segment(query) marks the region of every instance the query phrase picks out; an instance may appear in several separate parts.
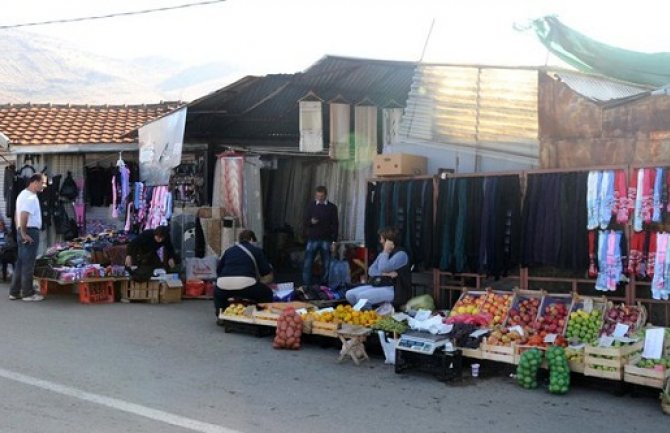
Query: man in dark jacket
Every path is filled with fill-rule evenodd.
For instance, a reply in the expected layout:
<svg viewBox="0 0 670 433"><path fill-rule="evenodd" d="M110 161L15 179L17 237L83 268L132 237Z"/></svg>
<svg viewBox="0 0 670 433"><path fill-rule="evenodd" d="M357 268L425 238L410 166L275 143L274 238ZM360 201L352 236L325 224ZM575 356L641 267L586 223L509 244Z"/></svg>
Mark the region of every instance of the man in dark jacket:
<svg viewBox="0 0 670 433"><path fill-rule="evenodd" d="M217 267L217 288L214 294L215 313L219 315L220 310L224 310L229 306L231 298L245 299L259 303L272 302L273 298L272 289L265 284L272 282L273 276L273 271L262 250L256 246L256 234L250 230L244 230L239 235L239 243L227 249L222 256Z"/></svg>
<svg viewBox="0 0 670 433"><path fill-rule="evenodd" d="M338 210L336 205L327 200L327 190L325 186L318 186L315 191L315 200L310 202L305 212L304 221L304 232L307 243L306 247L303 274L303 285L312 285L312 269L314 260L317 253L320 253L323 267L323 274L320 282L327 282L330 262L330 252L332 243L336 241L339 230Z"/></svg>
<svg viewBox="0 0 670 433"><path fill-rule="evenodd" d="M126 266L150 267L153 269L164 267L165 262L171 268L175 267L175 261L176 257L167 226L159 226L154 229L145 230L128 244L125 262ZM162 261L158 256L157 251L164 246L164 260Z"/></svg>

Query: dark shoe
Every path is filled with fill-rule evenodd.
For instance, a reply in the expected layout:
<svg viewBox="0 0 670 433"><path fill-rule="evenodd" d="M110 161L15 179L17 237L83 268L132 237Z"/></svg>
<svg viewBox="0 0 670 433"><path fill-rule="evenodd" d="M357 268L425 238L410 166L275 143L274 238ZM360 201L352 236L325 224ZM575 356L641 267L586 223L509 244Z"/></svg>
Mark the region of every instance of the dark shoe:
<svg viewBox="0 0 670 433"><path fill-rule="evenodd" d="M22 298L19 294L18 296L12 295L10 293L9 298L9 300L21 300Z"/></svg>

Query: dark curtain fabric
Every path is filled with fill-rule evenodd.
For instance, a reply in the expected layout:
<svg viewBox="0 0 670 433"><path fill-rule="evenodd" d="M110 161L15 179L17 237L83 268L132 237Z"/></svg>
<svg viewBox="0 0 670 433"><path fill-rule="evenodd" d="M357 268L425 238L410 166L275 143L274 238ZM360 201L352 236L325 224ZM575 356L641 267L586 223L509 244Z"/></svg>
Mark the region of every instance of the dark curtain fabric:
<svg viewBox="0 0 670 433"><path fill-rule="evenodd" d="M588 172L564 173L532 174L527 177L527 188L523 210L524 235L522 245L522 264L529 267L538 266L548 266L571 271L577 276L585 273L589 265L588 247L586 193Z"/></svg>
<svg viewBox="0 0 670 433"><path fill-rule="evenodd" d="M368 182L367 185L366 206L365 211L365 240L366 248L370 249L371 251L376 249L378 241L376 232L377 230L377 224L379 220L379 196L381 188L380 183L376 182Z"/></svg>
<svg viewBox="0 0 670 433"><path fill-rule="evenodd" d="M366 246L373 255L380 251L380 247L378 234L379 229L386 227L394 227L400 230L401 246L407 253L414 270L431 268L434 264L429 261L432 256L434 235L433 230L433 192L432 179L418 179L414 180L384 181L369 182L367 186L365 217L365 240Z"/></svg>
<svg viewBox="0 0 670 433"><path fill-rule="evenodd" d="M436 225L435 229L437 244L434 249L438 267L444 271L460 273L471 272L483 273L498 278L506 275L519 264L519 259L521 232L521 198L519 176L497 176L493 177L452 178L440 181Z"/></svg>
<svg viewBox="0 0 670 433"><path fill-rule="evenodd" d="M430 255L433 250L433 246L435 238L434 227L434 187L432 179L428 179L423 182L421 194L421 206L420 217L417 215L417 225L421 233L421 243L417 247L420 255L417 258L417 262L424 269L432 268L431 257Z"/></svg>
<svg viewBox="0 0 670 433"><path fill-rule="evenodd" d="M456 190L456 179L447 179L441 192L440 201L440 213L442 217L442 221L440 221L441 231L439 243L439 254L435 257L439 257L438 267L444 271L453 271L454 245L454 239L455 235L454 231L458 210L458 206Z"/></svg>
<svg viewBox="0 0 670 433"><path fill-rule="evenodd" d="M88 203L92 206L109 206L112 202L112 177L115 173L115 168L111 167L94 166L94 167L86 167L86 190Z"/></svg>
<svg viewBox="0 0 670 433"><path fill-rule="evenodd" d="M479 266L479 247L481 236L481 225L475 222L482 221L483 202L484 194L484 178L471 178L469 184L468 194L469 208L469 218L472 222L466 232L466 243L465 248L466 262L462 272L473 272L477 270Z"/></svg>

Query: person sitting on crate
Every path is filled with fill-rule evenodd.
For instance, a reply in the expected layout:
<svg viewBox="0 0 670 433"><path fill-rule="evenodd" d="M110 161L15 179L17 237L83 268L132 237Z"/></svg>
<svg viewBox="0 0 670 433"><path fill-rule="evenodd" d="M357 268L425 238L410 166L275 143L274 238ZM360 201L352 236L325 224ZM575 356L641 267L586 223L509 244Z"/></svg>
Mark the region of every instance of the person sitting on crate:
<svg viewBox="0 0 670 433"><path fill-rule="evenodd" d="M272 302L273 298L273 293L271 288L267 286L273 279L273 271L262 250L255 245L257 240L254 232L250 230L244 230L239 235L239 242L225 251L220 260L217 267L217 283L214 295L215 311L217 318L221 309L225 310L230 303L230 298L239 299L257 303Z"/></svg>
<svg viewBox="0 0 670 433"><path fill-rule="evenodd" d="M128 244L126 253L125 264L127 268L138 267L130 273L134 281L148 281L153 275L154 270L160 268L166 268L170 269L175 267L177 259L170 237L169 231L167 226L159 226L154 229L145 230ZM159 257L158 252L163 247L163 260Z"/></svg>
<svg viewBox="0 0 670 433"><path fill-rule="evenodd" d="M368 273L369 279L367 284L351 289L346 292L347 301L354 306L362 299L366 299L371 307L386 302L393 303L398 306L406 302L411 289L411 277L408 254L397 245L400 238L399 231L395 228L383 228L378 232L383 250L377 257L370 267Z"/></svg>

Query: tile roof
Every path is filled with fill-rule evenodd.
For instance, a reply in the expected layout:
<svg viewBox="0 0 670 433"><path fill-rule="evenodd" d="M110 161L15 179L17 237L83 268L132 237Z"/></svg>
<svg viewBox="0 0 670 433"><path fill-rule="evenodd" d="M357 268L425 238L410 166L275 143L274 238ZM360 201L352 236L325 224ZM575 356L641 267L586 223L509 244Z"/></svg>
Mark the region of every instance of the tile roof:
<svg viewBox="0 0 670 433"><path fill-rule="evenodd" d="M0 105L0 131L10 138L11 145L85 144L134 143L136 138L124 136L126 133L152 120L168 113L183 104L182 102L163 102L158 104L122 105L18 104Z"/></svg>

